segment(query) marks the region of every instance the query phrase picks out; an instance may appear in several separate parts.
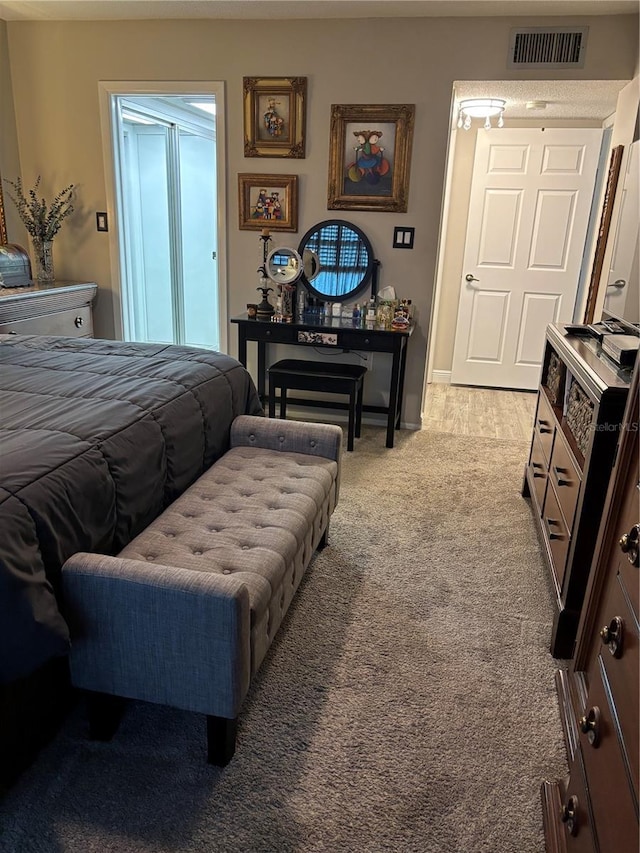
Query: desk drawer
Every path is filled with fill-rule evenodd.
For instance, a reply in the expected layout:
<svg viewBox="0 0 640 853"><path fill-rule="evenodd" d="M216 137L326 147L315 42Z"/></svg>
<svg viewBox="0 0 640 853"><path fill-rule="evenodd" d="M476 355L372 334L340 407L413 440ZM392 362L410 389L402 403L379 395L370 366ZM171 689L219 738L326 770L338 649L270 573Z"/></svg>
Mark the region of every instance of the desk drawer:
<svg viewBox="0 0 640 853"><path fill-rule="evenodd" d="M581 483L581 474L566 443L562 433L559 428L556 433L549 470L549 476L554 486L560 506L562 510L567 527L571 530L573 526L573 522Z"/></svg>
<svg viewBox="0 0 640 853"><path fill-rule="evenodd" d="M248 340L272 342L277 343L290 343L297 342L297 334L298 330L287 324L281 323L268 323L260 321L256 321L246 328Z"/></svg>
<svg viewBox="0 0 640 853"><path fill-rule="evenodd" d="M363 349L370 351L387 352L394 352L398 343L399 342L388 333L379 334L374 331L366 331L361 332L338 331L338 346L342 348L354 350Z"/></svg>
<svg viewBox="0 0 640 853"><path fill-rule="evenodd" d="M14 321L0 324L0 333L7 334L24 334L64 336L75 337L91 337L93 333L92 320L92 312L89 306L51 313L27 319Z"/></svg>

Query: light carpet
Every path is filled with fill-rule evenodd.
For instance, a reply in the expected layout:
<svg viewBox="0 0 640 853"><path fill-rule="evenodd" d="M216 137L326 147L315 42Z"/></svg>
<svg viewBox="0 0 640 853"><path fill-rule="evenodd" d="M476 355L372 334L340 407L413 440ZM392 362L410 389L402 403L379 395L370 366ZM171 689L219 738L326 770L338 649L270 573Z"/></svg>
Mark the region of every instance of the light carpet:
<svg viewBox="0 0 640 853"><path fill-rule="evenodd" d="M162 853L166 851L221 853L379 853L542 853L544 846L539 789L543 779L565 775L566 762L553 674L559 664L547 652L554 606L528 503L520 496L527 446L525 442L402 431L393 450L384 449L384 429L365 428L354 453L345 453L340 501L331 523L330 546L314 559L241 713L236 756L225 770L205 764L205 717L141 703L131 704L112 743L88 741L83 710L78 706L58 736L0 804L0 850L21 853Z"/></svg>

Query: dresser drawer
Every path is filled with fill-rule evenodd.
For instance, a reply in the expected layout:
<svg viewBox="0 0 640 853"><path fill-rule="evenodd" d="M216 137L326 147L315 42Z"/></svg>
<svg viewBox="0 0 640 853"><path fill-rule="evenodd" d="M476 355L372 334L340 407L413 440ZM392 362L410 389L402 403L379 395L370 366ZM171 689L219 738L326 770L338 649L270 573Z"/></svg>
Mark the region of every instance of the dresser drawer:
<svg viewBox="0 0 640 853"><path fill-rule="evenodd" d="M570 541L570 534L565 524L562 512L552 484L549 479L546 491L542 515L542 526L552 555L554 572L559 589L562 587Z"/></svg>
<svg viewBox="0 0 640 853"><path fill-rule="evenodd" d="M639 713L638 674L640 662L637 624L625 598L618 575L610 590L603 610L604 618L602 628L606 628L610 635L612 641L610 645L605 645L608 637L604 636L600 655L601 665L605 671L611 690L630 768L635 790L638 796L638 780L640 773L640 740L638 726ZM616 650L616 640L622 624L622 641Z"/></svg>
<svg viewBox="0 0 640 853"><path fill-rule="evenodd" d="M557 430L553 447L549 471L549 477L554 486L557 497L568 529L572 529L581 482L581 473L567 445L561 430Z"/></svg>
<svg viewBox="0 0 640 853"><path fill-rule="evenodd" d="M363 347L370 351L389 352L394 352L397 343L389 333L383 334L378 334L374 331L359 332L341 331L338 334L338 346L342 348L357 350Z"/></svg>
<svg viewBox="0 0 640 853"><path fill-rule="evenodd" d="M594 672L590 683L585 716L590 720L597 711L599 718L596 725L597 737L593 745L578 720L580 744L588 784L594 824L597 828L598 843L601 851L629 851L637 849L637 820L632 791L607 695L602 679Z"/></svg>
<svg viewBox="0 0 640 853"><path fill-rule="evenodd" d="M547 486L547 463L537 433L534 432L532 441L531 454L529 462L530 478L533 485L533 491L539 514L541 511L544 503L546 484Z"/></svg>
<svg viewBox="0 0 640 853"><path fill-rule="evenodd" d="M87 306L38 316L27 319L14 321L0 324L0 333L7 334L24 334L64 336L90 337L93 333L91 308Z"/></svg>
<svg viewBox="0 0 640 853"><path fill-rule="evenodd" d="M537 435L547 463L550 461L554 435L554 429L556 421L551 405L547 399L545 390L541 389L538 396L538 403L534 427L534 434Z"/></svg>
<svg viewBox="0 0 640 853"><path fill-rule="evenodd" d="M571 765L569 779L563 801L563 813L557 817L564 827L564 835L567 853L595 853L596 847L589 818L589 811L587 790L584 780L584 770L582 766L580 753L578 751ZM569 809L571 813L571 819L568 813Z"/></svg>

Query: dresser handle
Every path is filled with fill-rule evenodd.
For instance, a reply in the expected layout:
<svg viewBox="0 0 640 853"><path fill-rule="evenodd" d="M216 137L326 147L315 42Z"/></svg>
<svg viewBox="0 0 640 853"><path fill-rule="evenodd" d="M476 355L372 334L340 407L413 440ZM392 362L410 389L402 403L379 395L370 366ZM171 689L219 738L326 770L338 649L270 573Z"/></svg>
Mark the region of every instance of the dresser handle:
<svg viewBox="0 0 640 853"><path fill-rule="evenodd" d="M600 634L603 644L607 645L613 657L618 658L622 656L623 649L624 623L622 617L615 616L608 625L603 627Z"/></svg>
<svg viewBox="0 0 640 853"><path fill-rule="evenodd" d="M550 424L547 420L538 419L538 424L540 433L546 434L547 433L552 433L552 429Z"/></svg>
<svg viewBox="0 0 640 853"><path fill-rule="evenodd" d="M576 795L571 795L566 803L561 806L561 820L566 826L567 832L572 836L576 836L578 831L578 799Z"/></svg>
<svg viewBox="0 0 640 853"><path fill-rule="evenodd" d="M559 526L559 522L558 521L548 517L545 517L545 523L546 525L548 538L551 540L561 540L564 538L562 532L558 533L553 533L550 529L552 525Z"/></svg>
<svg viewBox="0 0 640 853"><path fill-rule="evenodd" d="M592 747L597 748L600 742L600 728L601 716L599 706L593 706L588 713L580 718L579 723L581 732L586 735L589 742Z"/></svg>
<svg viewBox="0 0 640 853"><path fill-rule="evenodd" d="M622 536L619 541L619 548L626 554L629 561L632 565L638 566L640 531L640 525L637 524L632 527L630 531Z"/></svg>
<svg viewBox="0 0 640 853"><path fill-rule="evenodd" d="M83 317L79 316L76 316L74 320L74 325L78 328L82 327L84 322Z"/></svg>
<svg viewBox="0 0 640 853"><path fill-rule="evenodd" d="M565 486L570 486L572 482L561 475L568 473L566 469L561 468L558 466L554 466L553 469L555 476L557 485L560 487Z"/></svg>

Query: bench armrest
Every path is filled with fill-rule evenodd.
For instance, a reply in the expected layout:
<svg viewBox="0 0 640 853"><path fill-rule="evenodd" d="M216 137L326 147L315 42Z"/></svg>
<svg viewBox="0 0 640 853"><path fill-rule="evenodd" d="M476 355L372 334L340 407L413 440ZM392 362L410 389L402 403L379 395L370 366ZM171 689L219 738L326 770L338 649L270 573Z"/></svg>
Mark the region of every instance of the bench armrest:
<svg viewBox="0 0 640 853"><path fill-rule="evenodd" d="M231 447L245 446L262 448L277 451L294 452L314 456L324 457L340 463L343 430L337 425L283 420L246 415L235 417L231 427Z"/></svg>
<svg viewBox="0 0 640 853"><path fill-rule="evenodd" d="M70 665L73 684L85 689L169 705L184 709L231 719L236 717L250 682L250 610L248 590L242 582L232 576L167 566L131 559L78 552L64 564L62 571L65 613L72 635Z"/></svg>

